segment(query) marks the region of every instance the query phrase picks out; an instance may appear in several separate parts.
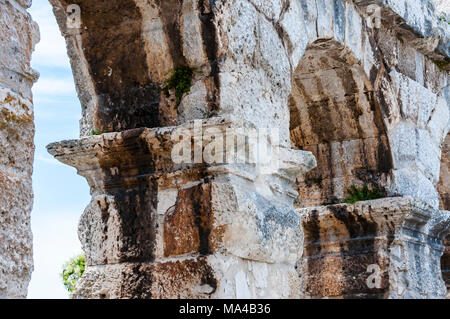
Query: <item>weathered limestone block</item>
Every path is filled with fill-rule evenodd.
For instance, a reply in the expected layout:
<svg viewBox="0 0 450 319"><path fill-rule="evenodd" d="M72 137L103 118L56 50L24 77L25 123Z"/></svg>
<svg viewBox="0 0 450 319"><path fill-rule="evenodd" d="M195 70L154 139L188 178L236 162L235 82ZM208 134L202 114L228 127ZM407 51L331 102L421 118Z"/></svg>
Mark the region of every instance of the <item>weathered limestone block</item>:
<svg viewBox="0 0 450 319"><path fill-rule="evenodd" d="M322 41L308 46L307 50L294 73L293 86L289 104L291 114L290 131L293 147L313 152L319 165L302 179L298 179L299 198L298 205L305 207L337 202L346 196L346 189L353 184L370 184L381 189L388 187L392 166L390 146L376 96L371 83L351 51L334 41Z"/></svg>
<svg viewBox="0 0 450 319"><path fill-rule="evenodd" d="M299 297L298 281L292 277L294 263L302 254L301 220L292 207L294 201L301 207L340 201L351 184L368 184L382 188L388 195L410 195L437 208L440 152L449 128L448 74L437 67L447 61L448 27L440 24L429 0L415 2L382 0L358 1L331 0L271 1L247 0L216 1L134 0L112 1L75 0L81 9L81 27L69 29L66 24L68 0L50 0L67 43L83 111L80 134L86 138L50 145L49 150L59 160L74 167L88 180L93 198L81 218L79 232L88 261L88 269L76 293L77 297L258 297ZM170 136L177 129L192 129L192 120L202 120L208 129L251 128L278 130L284 167L267 172L257 165L226 165L215 162L176 163L171 156L175 145ZM419 283L406 292L386 290L391 287L405 287L394 282L374 292L364 291L361 263L380 260L380 267L390 270L389 278L399 279L387 245L383 244L354 263L359 277L353 280L350 269L333 279L331 269L338 269L330 259L330 269L315 268L331 288L326 292L316 285L310 295L417 297L442 296L436 263L439 246L426 243L421 234L434 238L435 231L414 229L417 240L434 251L433 265L423 264L430 273L400 280ZM403 199L399 203L389 199L394 224L393 239L403 231L402 225L412 222L411 212L426 211L418 217L425 228L432 223L431 208L418 208L416 204ZM177 106L173 90L167 96L161 89L173 70L181 66L194 68L190 92L185 94ZM380 29L369 26L367 8L371 3L381 6ZM383 219L373 217L365 232L376 239L387 226ZM413 266L414 250L403 242L408 262ZM313 168L315 163L310 154L301 151L311 151L317 158L317 168L305 176L297 176ZM186 281L180 286L172 269L179 269ZM87 137L91 130L113 132L94 137ZM337 224L324 225L323 232L333 231ZM226 156L227 152L211 153L211 157ZM259 280L268 270L268 281ZM287 283L276 287L276 278ZM411 268L412 277L419 268Z"/></svg>
<svg viewBox="0 0 450 319"><path fill-rule="evenodd" d="M439 211L426 204L408 197L386 198L349 205L345 204L298 209L301 216L305 235L304 254L298 265L298 270L302 283L302 291L305 297L318 298L442 298L446 296L446 288L441 275L441 257L444 250L442 243L445 236L450 230L450 215L448 211Z"/></svg>
<svg viewBox="0 0 450 319"><path fill-rule="evenodd" d="M31 92L30 88L37 79L38 75L30 66L31 55L37 42L39 41L39 29L36 23L32 20L30 15L25 11L29 5L25 2L19 3L14 0L1 0L0 3L2 9L0 15L0 40L2 44L0 51L0 82L3 87L9 88L18 93L24 98L31 100Z"/></svg>
<svg viewBox="0 0 450 319"><path fill-rule="evenodd" d="M268 264L226 256L216 255L194 258L186 257L182 259L164 262L144 263L124 263L115 265L95 266L87 268L85 275L81 279L73 298L94 298L98 299L109 298L148 298L160 299L187 298L191 299L228 298L290 298L298 296L298 277L294 269L286 265Z"/></svg>
<svg viewBox="0 0 450 319"><path fill-rule="evenodd" d="M302 236L300 218L292 206L296 193L292 187L297 174L312 168L316 164L311 153L280 148L280 168L262 175L257 165L229 163L207 163L206 158L198 164L176 163L173 159L173 151L177 145L173 137L178 131L195 129L195 125L188 124L178 128L138 129L52 144L47 148L60 161L73 166L88 180L93 198L80 220L79 233L88 264L87 272L77 289L76 296L94 298L103 296L125 298L130 296L146 298L179 297L213 298L236 297L298 297L299 290L294 265L302 253ZM226 133L229 123L204 122L200 132L206 141L213 130ZM139 280L128 281L130 269L137 269ZM226 157L231 152L228 148L217 153ZM280 279L287 283L283 288L276 285ZM182 268L182 275L170 267ZM267 274L267 278L259 278L259 272ZM193 279L180 280L178 276L186 276ZM161 292L159 286L164 286L167 291ZM206 281L211 286L202 288ZM104 294L105 287L112 291ZM117 291L121 287L125 287L126 291ZM187 142L191 147L191 136Z"/></svg>
<svg viewBox="0 0 450 319"><path fill-rule="evenodd" d="M382 17L383 23L390 26L397 34L419 50L438 59L442 59L446 57L450 56L450 47L449 43L450 31L448 24L440 19L441 15L435 9L434 0L420 0L411 2L407 0L353 0L357 5L364 10L371 5L376 5L382 8Z"/></svg>
<svg viewBox="0 0 450 319"><path fill-rule="evenodd" d="M446 210L450 210L450 133L446 138L444 144L441 160L440 167L440 178L438 186L440 209Z"/></svg>
<svg viewBox="0 0 450 319"><path fill-rule="evenodd" d="M31 177L34 152L34 118L31 89L32 85L37 78L37 73L30 66L31 54L39 37L38 27L32 20L26 9L31 5L31 1L24 0L20 1L0 0L0 7L0 85L0 298L25 298L33 267L32 252L32 239L30 217L33 202L32 183Z"/></svg>
<svg viewBox="0 0 450 319"><path fill-rule="evenodd" d="M32 237L30 219L30 214L32 207L33 197L30 178L26 178L18 176L12 176L0 169L0 278L0 298L22 298L26 297L28 284L31 279L31 274L33 269L32 248Z"/></svg>

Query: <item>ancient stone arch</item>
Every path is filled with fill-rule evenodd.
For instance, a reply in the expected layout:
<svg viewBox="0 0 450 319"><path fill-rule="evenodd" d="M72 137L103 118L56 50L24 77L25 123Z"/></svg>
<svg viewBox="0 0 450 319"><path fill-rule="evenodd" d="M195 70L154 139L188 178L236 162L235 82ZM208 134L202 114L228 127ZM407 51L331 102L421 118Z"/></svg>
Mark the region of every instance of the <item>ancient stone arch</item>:
<svg viewBox="0 0 450 319"><path fill-rule="evenodd" d="M80 127L81 139L51 144L47 149L59 160L78 169L90 184L92 200L80 218L79 235L89 265L74 295L81 298L250 297L296 298L303 297L342 297L421 298L442 297L445 293L439 262L450 217L447 211L439 211L438 179L441 150L449 128L448 69L450 30L438 20L431 0L417 2L386 0L323 0L141 1L50 0L67 46L83 111ZM177 163L171 155L181 131L190 132L189 145L214 133L242 129L278 129L280 162L276 170L263 170L254 163ZM25 100L23 111L5 96L8 111L29 121L11 121L24 126L32 141L32 112L30 90L34 77L29 69L29 56L37 39L36 27L25 10L31 1L0 0L3 20L18 16L29 31L17 29L17 38L24 38L17 50L25 54L20 60L7 53L0 55L15 68L12 73L23 82L2 75L1 84L9 95ZM24 257L0 266L7 281L4 296L24 295L30 269L29 239L25 239ZM386 189L386 198L352 205L318 206L342 195L348 183L374 183ZM177 103L174 91L161 90L171 71L182 66L194 69L191 90ZM16 176L12 160L1 170L6 190L18 188L10 185L13 178L26 187L30 187L31 155ZM17 197L11 190L0 203L16 205L18 214L28 219L31 200L27 192ZM81 10L81 26L68 25L68 5L77 4ZM9 269L27 260L26 272L14 282ZM347 170L328 172L345 162ZM0 126L0 132L9 138L13 135ZM11 31L0 29L8 40ZM30 155L32 144L22 147ZM9 216L14 212L2 206ZM91 136L92 130L104 134ZM405 261L410 270L403 272Z"/></svg>
<svg viewBox="0 0 450 319"><path fill-rule="evenodd" d="M298 205L303 207L318 206L324 203L337 203L346 196L346 189L355 184L364 184L381 189L387 186L392 168L392 156L380 108L372 85L354 55L346 48L334 40L317 41L308 47L293 77L293 91L290 98L291 121L290 125L291 139L294 148L310 151L315 155L318 163L317 167L305 175L299 182L299 190L300 196Z"/></svg>

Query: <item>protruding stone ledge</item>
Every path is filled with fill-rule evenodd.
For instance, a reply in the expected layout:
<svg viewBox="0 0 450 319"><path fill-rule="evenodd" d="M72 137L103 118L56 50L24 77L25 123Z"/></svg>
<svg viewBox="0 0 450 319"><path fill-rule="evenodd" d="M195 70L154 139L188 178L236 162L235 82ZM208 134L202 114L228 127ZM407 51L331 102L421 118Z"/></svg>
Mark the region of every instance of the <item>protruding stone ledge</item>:
<svg viewBox="0 0 450 319"><path fill-rule="evenodd" d="M190 254L228 253L238 257L265 262L294 264L301 253L301 234L298 215L292 210L292 204L297 194L292 187L297 175L310 169L315 165L314 157L308 152L280 149L280 165L272 170L262 170L255 164L213 163L175 164L171 157L174 141L170 138L176 130L193 128L189 125L176 128L138 129L117 133L111 133L70 141L55 143L48 146L49 152L59 160L78 169L79 174L87 178L94 198L80 220L80 234L89 265L141 261L150 261L157 258ZM219 132L231 128L229 124L206 123L206 128L215 127Z"/></svg>
<svg viewBox="0 0 450 319"><path fill-rule="evenodd" d="M444 249L442 242L444 235L450 232L450 214L446 211L433 210L429 205L409 197L397 197L361 202L351 205L346 204L299 209L305 234L304 245L304 254L299 263L298 269L305 297L318 298L331 297L358 298L445 298L446 289L441 275L440 260Z"/></svg>
<svg viewBox="0 0 450 319"><path fill-rule="evenodd" d="M79 234L86 256L88 267L77 296L98 297L105 293L94 290L111 282L111 292L104 297L119 298L133 296L142 298L175 297L191 297L208 298L198 286L205 267L222 287L217 297L253 297L262 296L287 297L300 293L294 267L302 252L302 233L299 215L293 209L293 202L297 194L293 188L296 176L316 166L312 153L277 147L278 162L265 166L258 162L233 162L240 156L228 150L224 139L223 148L216 153L227 159L230 154L231 162L210 162L205 159L197 163L185 163L174 160L173 152L180 133L191 148L188 154L195 153L195 140L201 136L209 144L214 133L222 134L235 129L227 122L211 120L174 127L150 129L145 128L106 134L48 145L49 152L62 162L77 168L80 174L88 179L93 198L80 219ZM271 268L272 287L261 292L257 292L261 284L247 284L241 282L252 271L250 263L265 273ZM128 282L129 274L141 273L147 290L142 293L140 281ZM291 287L288 292L275 288L277 277L288 278L285 287ZM235 280L243 292L228 292L227 279ZM162 293L157 284L159 280L175 286ZM236 139L238 146L247 152L251 145L248 141ZM187 279L185 283L178 277L185 273ZM120 292L118 287L127 287L127 292ZM204 156L205 145L200 148ZM172 266L180 270L171 271Z"/></svg>
<svg viewBox="0 0 450 319"><path fill-rule="evenodd" d="M49 153L65 164L77 168L80 175L86 177L93 191L101 189L113 187L119 183L118 179L125 180L127 183L136 178L146 178L150 176L158 178L165 174L167 180L169 174L175 178L181 174L188 176L199 170L213 174L234 174L253 181L261 174L274 175L280 179L292 183L298 175L315 167L316 163L313 153L280 147L277 154L279 161L274 168L266 169L257 163L226 162L228 161L208 163L204 161L178 163L174 162L172 154L174 150L174 145L179 141L172 138L190 132L194 132L192 136L188 136L190 149L194 153L195 145L195 129L193 121L181 126L161 128L142 128L87 137L77 140L71 140L54 143L47 146ZM225 136L228 130L239 132L240 128L234 128L231 124L218 119L214 119L201 122L200 134L208 140L211 133L211 129ZM226 147L224 138L224 150L220 150L220 155L227 160L229 151ZM237 160L235 155L231 161ZM168 179L166 183L170 185Z"/></svg>

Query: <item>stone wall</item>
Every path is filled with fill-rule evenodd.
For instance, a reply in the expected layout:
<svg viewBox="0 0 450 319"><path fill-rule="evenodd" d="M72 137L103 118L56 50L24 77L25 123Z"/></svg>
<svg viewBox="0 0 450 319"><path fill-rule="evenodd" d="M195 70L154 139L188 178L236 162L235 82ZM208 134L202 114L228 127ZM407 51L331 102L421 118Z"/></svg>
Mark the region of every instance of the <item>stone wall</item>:
<svg viewBox="0 0 450 319"><path fill-rule="evenodd" d="M423 203L407 197L397 197L361 202L351 205L343 204L300 209L305 236L304 243L304 253L297 267L301 279L302 295L309 298L443 298L448 291L441 277L441 257L445 249L442 242L450 224L450 215L448 211L438 211ZM443 269L447 269L448 256L442 259Z"/></svg>
<svg viewBox="0 0 450 319"><path fill-rule="evenodd" d="M337 203L346 196L346 190L353 184L360 186L364 184L381 189L387 186L393 166L389 143L376 95L370 82L353 54L335 41L329 41L310 45L295 72L293 79L293 88L290 101L291 119L290 123L291 139L294 147L313 152L319 165L298 182L300 196L297 205L304 207L317 206L326 203Z"/></svg>
<svg viewBox="0 0 450 319"><path fill-rule="evenodd" d="M32 183L31 178L34 153L34 120L31 87L38 77L37 73L30 67L31 54L39 38L38 27L32 20L26 9L31 5L31 1L23 0L18 1L8 0L0 0L0 7L0 82L0 298L21 298L26 297L28 284L31 278L31 273L33 269L32 252L32 239L30 217L33 201Z"/></svg>
<svg viewBox="0 0 450 319"><path fill-rule="evenodd" d="M50 0L66 41L83 110L80 140L51 144L48 150L59 160L74 167L88 180L93 198L80 221L79 233L88 261L88 268L75 293L76 297L121 298L133 297L152 298L177 297L215 298L228 297L413 297L420 298L443 297L444 291L439 265L443 247L437 244L448 231L448 216L438 210L441 151L449 128L448 81L449 27L436 16L432 1L364 1L324 0L149 1L129 0L118 2L78 0L82 23L80 28L67 28L67 1ZM169 155L175 146L169 136L178 129L195 129L195 119L203 125L191 138L195 140L211 131L245 128L279 129L283 163L281 169L264 173L255 165L216 164L177 165ZM308 267L305 258L328 258L318 247L329 244L320 238L312 254L309 241L303 257L303 230L307 241L316 235L305 220L311 211L326 211L335 206L294 211L293 207L309 207L341 200L350 184L370 184L384 189L386 196L412 196L396 200L382 199L372 208L345 207L333 225L328 223L316 225L320 234L329 237L344 226L350 233L343 230L342 242L365 238L384 243L363 254L355 243L341 251L343 263L348 263L340 278L334 277L337 263ZM340 285L378 258L387 275L383 289L376 292L357 289L361 283ZM168 94L160 90L174 69L181 66L193 68L194 73L191 89L177 105L173 90ZM393 248L385 243L386 238L401 242L397 248L411 265L407 279L401 276L401 265L388 257ZM422 248L412 247L405 235L408 223L420 223L413 235ZM381 24L374 27L367 10L373 5L380 6ZM421 268L414 263L423 248L435 256ZM98 137L88 137L90 130L109 132ZM396 227L390 230L383 218L389 215ZM307 281L322 284L321 289L308 288Z"/></svg>
<svg viewBox="0 0 450 319"><path fill-rule="evenodd" d="M81 216L78 233L89 265L74 294L78 298L156 298L179 297L209 298L390 297L435 298L445 295L439 259L444 249L440 243L450 230L448 212L437 210L446 193L440 166L445 137L449 130L449 25L439 19L431 0L232 0L228 1L184 0L120 0L49 0L66 41L83 114L80 124L80 139L51 144L48 149L57 159L76 168L91 186L92 201ZM17 41L3 48L0 75L5 88L4 139L10 155L0 172L6 186L6 215L28 216L31 205L32 114L30 88L35 77L29 66L29 55L37 38L36 28L25 11L30 1L0 0L6 42ZM176 137L195 148L200 137L212 142L214 133L245 129L278 129L277 150L281 165L266 170L257 163L214 162L178 163L173 158ZM388 198L362 204L321 206L341 200L349 184L367 184L382 188ZM161 90L166 81L179 66L194 70L190 90L178 103L175 90ZM29 276L29 267L21 266L30 243L29 236L15 251L14 260L0 270ZM376 292L364 288L364 268L377 264L386 274ZM73 18L72 4L80 6L80 26L68 22ZM214 155L234 159L234 152L214 150ZM29 189L13 195L11 185ZM8 230L3 235L15 242L16 234ZM250 139L236 146L251 150ZM420 259L424 252L433 256L430 260ZM339 246L331 239L339 233ZM352 281L353 273L359 274L358 280ZM380 16L372 16L375 7Z"/></svg>

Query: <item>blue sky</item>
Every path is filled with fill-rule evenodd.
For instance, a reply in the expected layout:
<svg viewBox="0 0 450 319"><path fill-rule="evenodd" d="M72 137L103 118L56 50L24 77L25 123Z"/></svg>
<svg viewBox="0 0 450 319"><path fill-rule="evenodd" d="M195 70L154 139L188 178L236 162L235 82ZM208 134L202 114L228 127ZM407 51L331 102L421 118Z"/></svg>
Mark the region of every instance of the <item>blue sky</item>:
<svg viewBox="0 0 450 319"><path fill-rule="evenodd" d="M34 252L34 270L29 288L28 298L67 298L68 294L63 287L60 276L63 263L82 251L77 235L78 219L90 200L89 189L84 178L77 175L75 169L59 163L48 154L45 147L49 143L66 139L74 139L79 137L79 120L81 116L81 108L76 94L69 62L66 51L65 42L60 33L50 6L47 0L34 0L30 12L33 18L40 25L41 40L33 54L32 65L40 74L40 78L33 88L36 130L35 142L36 148L33 178L34 198L34 207L32 213L32 224Z"/></svg>

